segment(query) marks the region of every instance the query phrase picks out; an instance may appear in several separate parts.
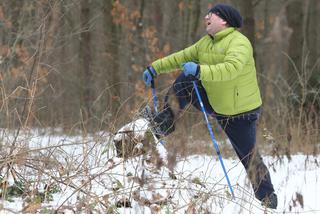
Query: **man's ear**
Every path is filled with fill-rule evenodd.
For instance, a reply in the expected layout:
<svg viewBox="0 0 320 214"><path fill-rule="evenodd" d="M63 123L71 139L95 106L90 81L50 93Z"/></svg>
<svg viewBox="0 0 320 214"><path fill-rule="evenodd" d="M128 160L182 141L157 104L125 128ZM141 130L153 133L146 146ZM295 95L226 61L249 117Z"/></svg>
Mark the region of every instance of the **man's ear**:
<svg viewBox="0 0 320 214"><path fill-rule="evenodd" d="M223 25L228 26L228 25L227 21L226 21L222 19L222 21Z"/></svg>

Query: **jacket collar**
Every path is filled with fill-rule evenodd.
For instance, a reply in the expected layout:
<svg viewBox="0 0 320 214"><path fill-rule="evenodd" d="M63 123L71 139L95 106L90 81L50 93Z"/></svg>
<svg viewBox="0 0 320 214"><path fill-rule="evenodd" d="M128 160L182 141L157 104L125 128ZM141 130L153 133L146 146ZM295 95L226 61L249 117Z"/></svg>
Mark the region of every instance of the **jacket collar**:
<svg viewBox="0 0 320 214"><path fill-rule="evenodd" d="M229 27L225 29L222 29L224 30L218 32L213 36L210 37L214 39L214 41L218 41L220 40L229 34L235 31L235 28L233 27Z"/></svg>

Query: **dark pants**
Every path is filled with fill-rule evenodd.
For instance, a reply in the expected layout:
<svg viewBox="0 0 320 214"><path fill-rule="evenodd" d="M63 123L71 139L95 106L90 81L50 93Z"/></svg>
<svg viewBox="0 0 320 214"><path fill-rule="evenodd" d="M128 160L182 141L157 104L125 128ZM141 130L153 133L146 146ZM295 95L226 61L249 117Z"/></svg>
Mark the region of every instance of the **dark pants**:
<svg viewBox="0 0 320 214"><path fill-rule="evenodd" d="M233 147L246 170L255 193L256 198L260 200L270 195L274 190L270 177L269 172L257 150L255 149L256 137L256 122L259 116L260 108L248 112L233 116L228 116L216 114L209 103L206 93L200 81L196 80L197 85L207 114L216 118L228 137ZM193 86L192 79L185 77L183 73L176 79L171 90L176 97L181 110L191 103L196 108L201 111L201 107L194 89ZM167 102L163 111L166 112L171 108ZM167 94L166 100L168 100L168 96L172 96L172 92ZM168 113L164 113L164 115L169 115Z"/></svg>

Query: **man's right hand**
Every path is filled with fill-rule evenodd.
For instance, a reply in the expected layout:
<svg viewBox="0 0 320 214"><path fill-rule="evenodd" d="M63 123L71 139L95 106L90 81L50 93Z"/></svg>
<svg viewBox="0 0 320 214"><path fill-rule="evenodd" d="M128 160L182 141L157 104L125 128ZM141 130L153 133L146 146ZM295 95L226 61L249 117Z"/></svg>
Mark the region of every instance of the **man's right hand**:
<svg viewBox="0 0 320 214"><path fill-rule="evenodd" d="M151 85L152 80L156 77L157 74L155 70L152 66L148 66L146 70L143 73L143 80L146 85L146 86L150 87Z"/></svg>

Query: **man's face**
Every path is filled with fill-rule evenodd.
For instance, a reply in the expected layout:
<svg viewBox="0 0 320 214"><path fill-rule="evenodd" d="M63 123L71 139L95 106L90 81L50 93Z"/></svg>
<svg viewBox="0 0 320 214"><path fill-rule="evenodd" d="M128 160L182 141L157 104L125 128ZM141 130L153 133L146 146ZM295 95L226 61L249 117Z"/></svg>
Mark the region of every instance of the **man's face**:
<svg viewBox="0 0 320 214"><path fill-rule="evenodd" d="M213 36L218 32L226 28L227 22L215 14L211 12L210 12L203 18L205 19L206 29L207 33Z"/></svg>

